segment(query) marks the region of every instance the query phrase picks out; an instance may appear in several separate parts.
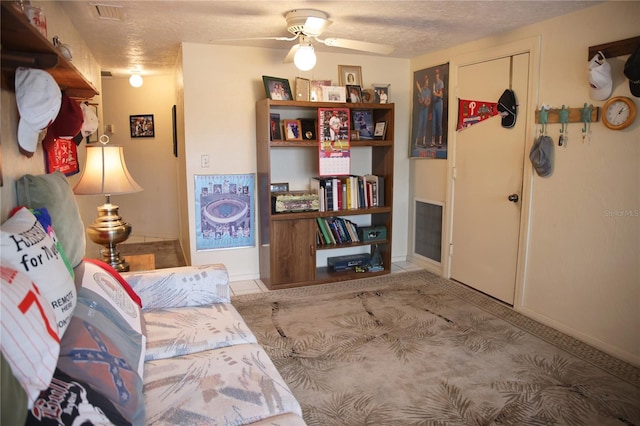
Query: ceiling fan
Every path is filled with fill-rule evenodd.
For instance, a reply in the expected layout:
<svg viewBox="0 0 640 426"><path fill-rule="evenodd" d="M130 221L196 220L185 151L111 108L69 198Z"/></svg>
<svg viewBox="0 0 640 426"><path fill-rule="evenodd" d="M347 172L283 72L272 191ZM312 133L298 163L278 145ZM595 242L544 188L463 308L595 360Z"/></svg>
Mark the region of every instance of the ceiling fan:
<svg viewBox="0 0 640 426"><path fill-rule="evenodd" d="M299 40L299 43L293 46L285 58L284 63L294 62L298 68L304 71L310 70L315 64L316 59L313 47L313 41L322 43L328 46L335 47L344 48L385 55L390 53L394 50L394 46L340 38L332 38L320 39L319 37L332 22L327 13L318 10L310 9L298 9L285 12L285 17L288 31L294 35L291 37L263 37L259 39L265 39L285 41L290 41Z"/></svg>

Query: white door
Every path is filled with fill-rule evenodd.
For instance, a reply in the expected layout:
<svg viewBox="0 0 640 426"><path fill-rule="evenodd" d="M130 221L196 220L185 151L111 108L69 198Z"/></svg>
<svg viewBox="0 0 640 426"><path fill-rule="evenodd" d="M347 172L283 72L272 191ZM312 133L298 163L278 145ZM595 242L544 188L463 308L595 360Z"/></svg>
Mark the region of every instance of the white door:
<svg viewBox="0 0 640 426"><path fill-rule="evenodd" d="M454 172L454 193L451 264L451 278L468 285L509 304L514 304L517 261L524 159L528 71L529 54L525 53L458 68L458 97L462 99L497 102L504 90L510 87L514 90L519 107L516 125L512 128L502 128L500 116L492 117L457 133Z"/></svg>

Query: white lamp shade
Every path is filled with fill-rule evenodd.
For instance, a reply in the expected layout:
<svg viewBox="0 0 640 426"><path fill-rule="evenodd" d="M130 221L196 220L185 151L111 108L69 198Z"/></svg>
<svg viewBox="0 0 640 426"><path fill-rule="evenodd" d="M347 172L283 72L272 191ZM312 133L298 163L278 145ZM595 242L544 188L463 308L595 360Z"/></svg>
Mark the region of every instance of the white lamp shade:
<svg viewBox="0 0 640 426"><path fill-rule="evenodd" d="M311 70L315 66L316 62L316 57L313 46L310 44L305 45L301 43L294 57L294 63L298 69L302 71L306 71Z"/></svg>
<svg viewBox="0 0 640 426"><path fill-rule="evenodd" d="M81 178L73 190L75 194L82 195L108 195L125 194L137 192L144 190L135 181L130 174L127 168L124 158L124 152L121 146L110 145L86 146L86 163Z"/></svg>

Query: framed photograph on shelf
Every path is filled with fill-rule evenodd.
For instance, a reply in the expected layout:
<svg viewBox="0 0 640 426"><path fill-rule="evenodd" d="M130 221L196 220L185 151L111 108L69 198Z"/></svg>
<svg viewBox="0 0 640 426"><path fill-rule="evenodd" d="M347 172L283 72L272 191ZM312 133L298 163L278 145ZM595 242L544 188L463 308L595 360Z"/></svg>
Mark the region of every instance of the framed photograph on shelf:
<svg viewBox="0 0 640 426"><path fill-rule="evenodd" d="M389 88L390 84L372 84L375 98L373 103L384 104L388 103L389 92Z"/></svg>
<svg viewBox="0 0 640 426"><path fill-rule="evenodd" d="M373 89L364 89L361 91L362 95L362 102L365 103L374 103L375 99L375 97Z"/></svg>
<svg viewBox="0 0 640 426"><path fill-rule="evenodd" d="M151 114L147 114L145 115L130 115L130 134L131 138L151 138L155 137L154 122L154 116Z"/></svg>
<svg viewBox="0 0 640 426"><path fill-rule="evenodd" d="M270 135L272 141L282 140L282 135L280 118L280 114L276 113L270 113Z"/></svg>
<svg viewBox="0 0 640 426"><path fill-rule="evenodd" d="M322 86L322 101L327 102L335 102L346 103L346 90L344 86Z"/></svg>
<svg viewBox="0 0 640 426"><path fill-rule="evenodd" d="M362 101L362 94L360 85L346 85L347 98L347 102L352 103L361 103Z"/></svg>
<svg viewBox="0 0 640 426"><path fill-rule="evenodd" d="M283 119L284 127L284 139L288 141L302 141L302 130L301 121L297 119Z"/></svg>
<svg viewBox="0 0 640 426"><path fill-rule="evenodd" d="M295 82L295 89L296 93L295 100L300 101L310 101L310 80L304 78L296 77Z"/></svg>
<svg viewBox="0 0 640 426"><path fill-rule="evenodd" d="M319 102L323 100L322 95L322 86L331 86L332 84L331 80L312 80L310 90L310 100L313 102Z"/></svg>
<svg viewBox="0 0 640 426"><path fill-rule="evenodd" d="M374 132L374 139L385 139L386 133L386 124L388 124L384 121L378 121L380 122L376 122Z"/></svg>
<svg viewBox="0 0 640 426"><path fill-rule="evenodd" d="M319 160L319 176L336 175L350 175L350 114L348 108L318 108L318 138Z"/></svg>
<svg viewBox="0 0 640 426"><path fill-rule="evenodd" d="M293 100L292 92L290 87L289 80L287 79L280 78L268 76L262 76L266 94L267 98L274 100Z"/></svg>
<svg viewBox="0 0 640 426"><path fill-rule="evenodd" d="M316 131L317 127L317 123L315 119L300 119L302 132L301 132L303 140L316 140L317 136Z"/></svg>
<svg viewBox="0 0 640 426"><path fill-rule="evenodd" d="M254 174L239 174L237 175L195 175L195 218L196 250L200 251L255 246L255 203L255 178Z"/></svg>
<svg viewBox="0 0 640 426"><path fill-rule="evenodd" d="M289 183L271 183L270 186L270 191L273 192L289 192Z"/></svg>
<svg viewBox="0 0 640 426"><path fill-rule="evenodd" d="M362 75L361 66L343 65L338 65L339 86L354 85L358 85L362 86Z"/></svg>
<svg viewBox="0 0 640 426"><path fill-rule="evenodd" d="M351 110L353 129L359 131L359 136L361 140L371 140L374 136L374 132L373 111L369 109L364 110Z"/></svg>

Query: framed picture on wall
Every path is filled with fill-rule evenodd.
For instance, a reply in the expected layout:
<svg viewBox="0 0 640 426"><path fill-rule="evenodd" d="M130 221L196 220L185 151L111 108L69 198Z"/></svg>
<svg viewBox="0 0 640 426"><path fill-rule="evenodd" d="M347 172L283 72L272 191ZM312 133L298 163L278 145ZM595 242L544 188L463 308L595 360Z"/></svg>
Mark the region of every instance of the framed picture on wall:
<svg viewBox="0 0 640 426"><path fill-rule="evenodd" d="M255 202L255 188L254 184L255 176L251 174L235 174L231 175L195 175L195 217L196 251L212 250L255 246L255 211L253 207Z"/></svg>
<svg viewBox="0 0 640 426"><path fill-rule="evenodd" d="M361 66L343 65L338 65L339 77L339 86L353 85L357 85L362 86L362 71Z"/></svg>
<svg viewBox="0 0 640 426"><path fill-rule="evenodd" d="M448 94L449 72L449 64L445 63L414 72L413 85L413 103L411 137L409 147L410 158L435 159L446 159L448 151L448 109L449 99Z"/></svg>
<svg viewBox="0 0 640 426"><path fill-rule="evenodd" d="M130 132L131 138L151 138L155 137L154 122L154 118L153 114L147 114L145 115L130 115Z"/></svg>

